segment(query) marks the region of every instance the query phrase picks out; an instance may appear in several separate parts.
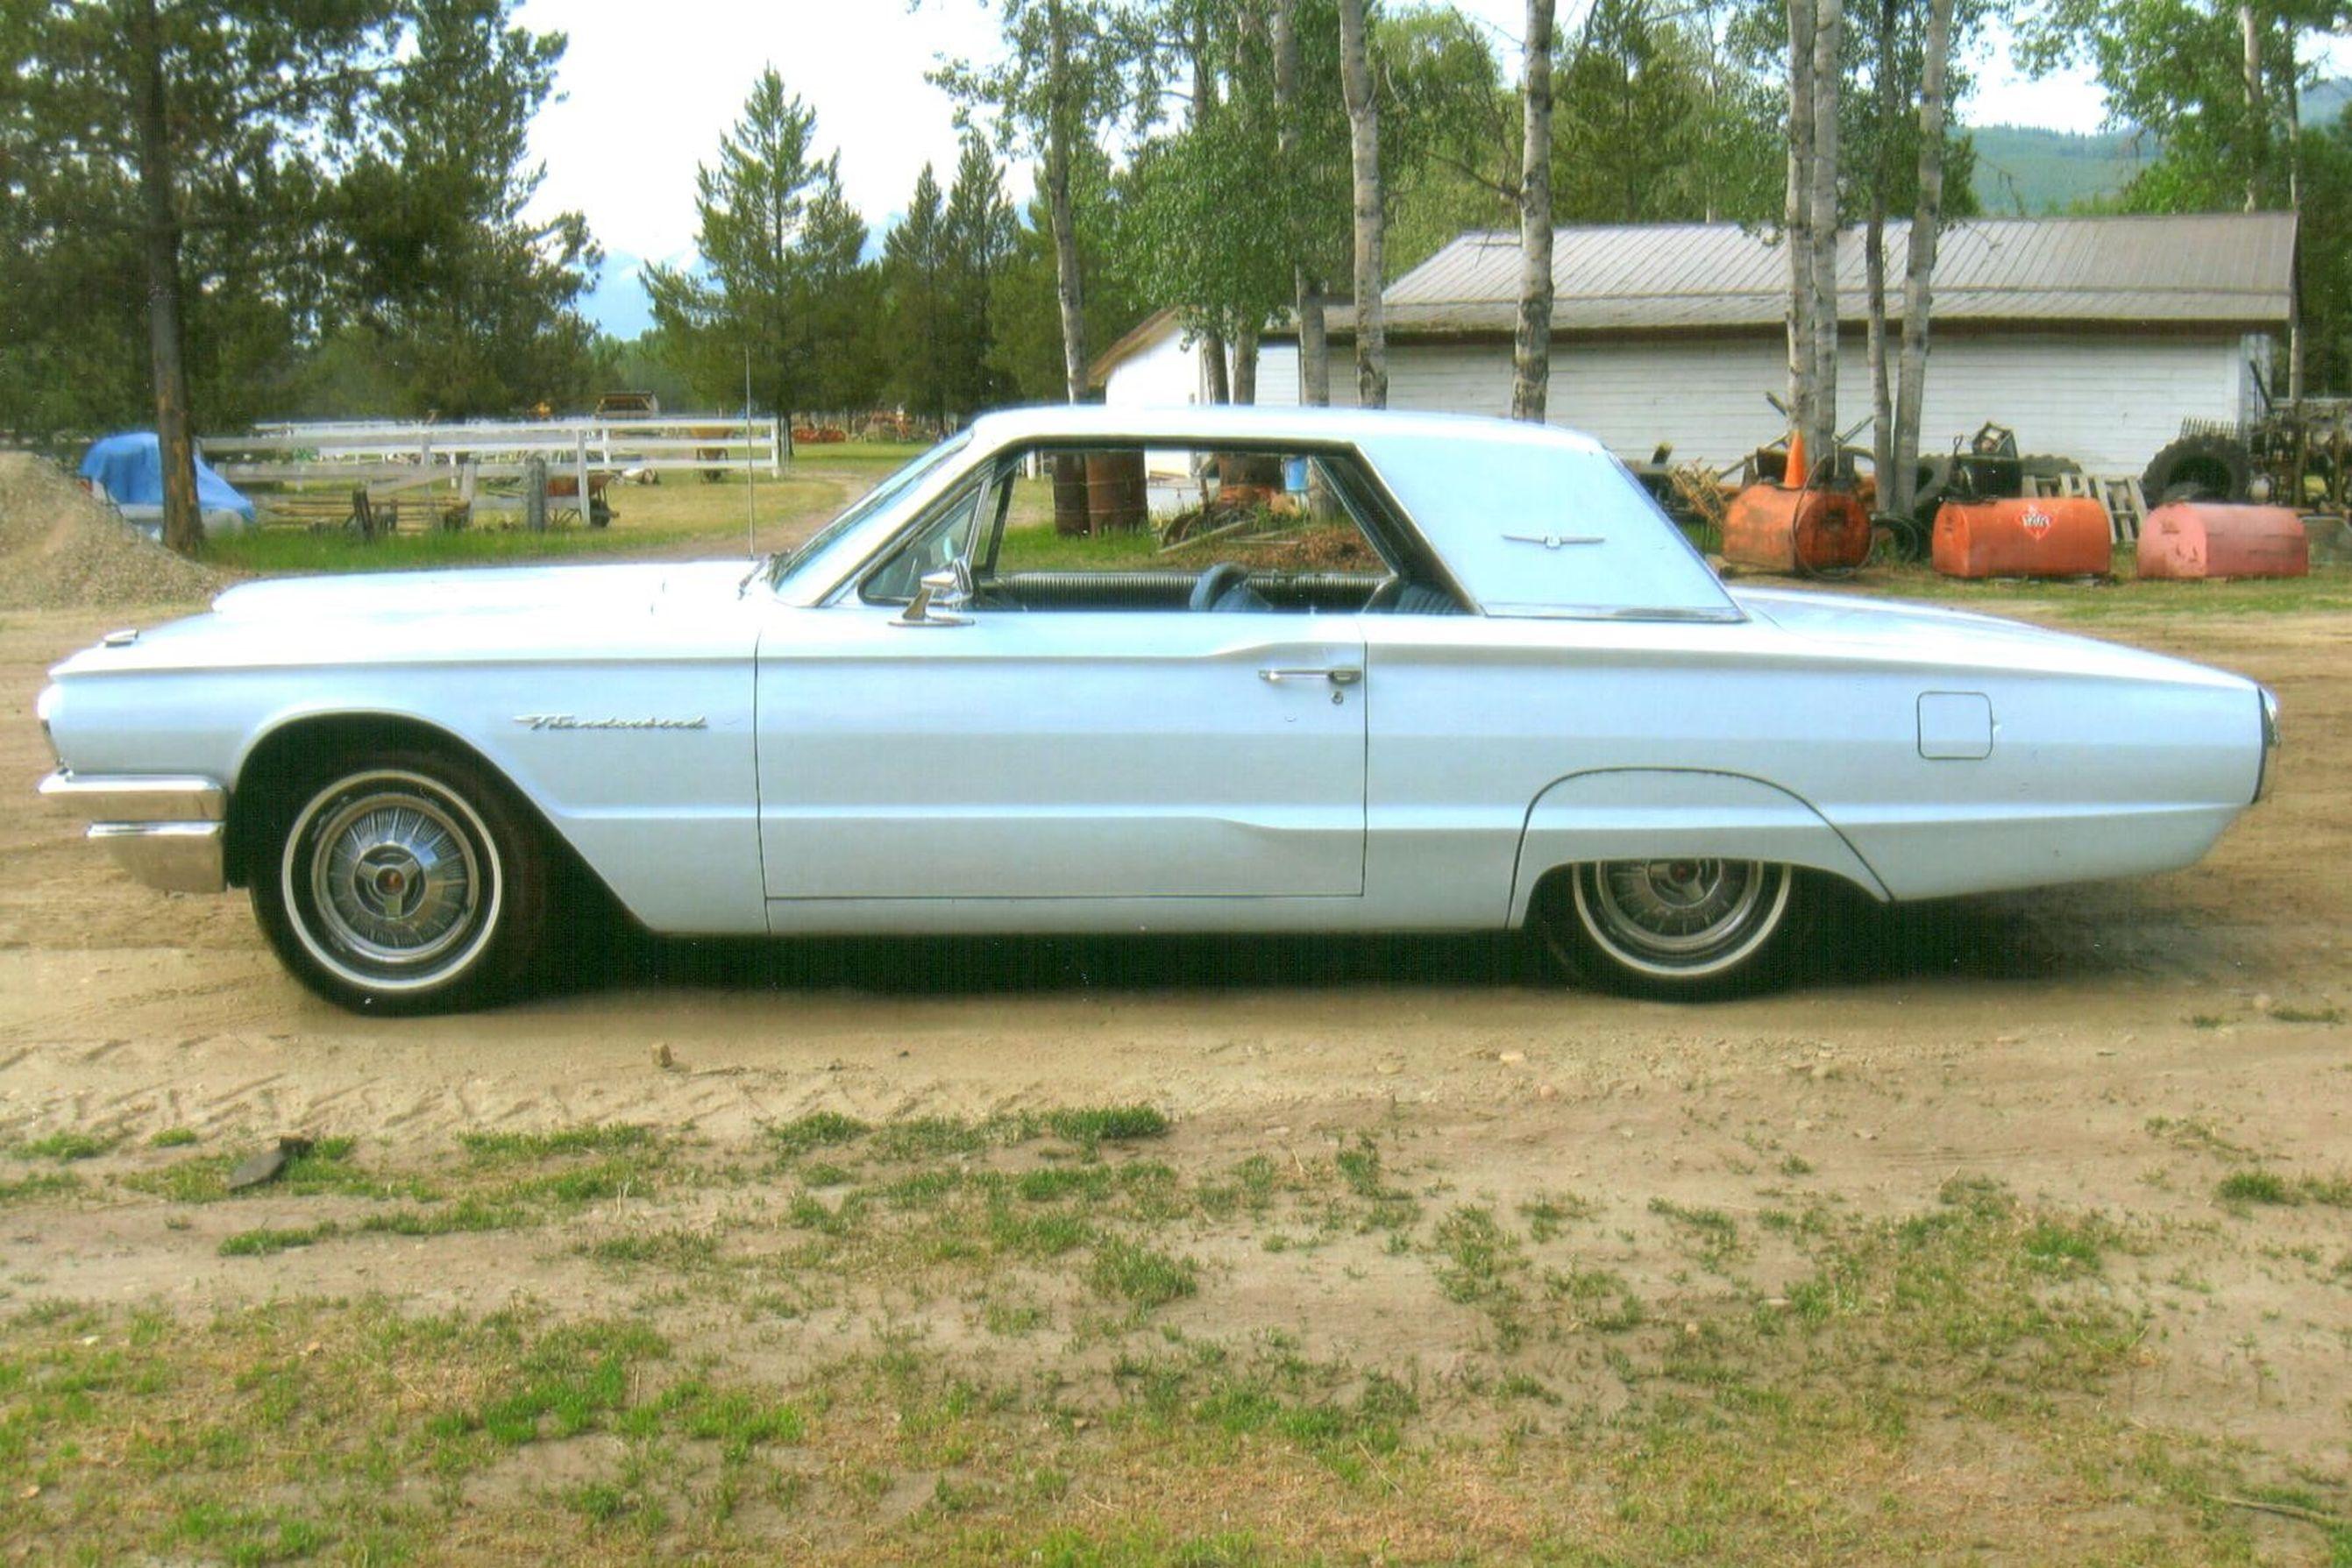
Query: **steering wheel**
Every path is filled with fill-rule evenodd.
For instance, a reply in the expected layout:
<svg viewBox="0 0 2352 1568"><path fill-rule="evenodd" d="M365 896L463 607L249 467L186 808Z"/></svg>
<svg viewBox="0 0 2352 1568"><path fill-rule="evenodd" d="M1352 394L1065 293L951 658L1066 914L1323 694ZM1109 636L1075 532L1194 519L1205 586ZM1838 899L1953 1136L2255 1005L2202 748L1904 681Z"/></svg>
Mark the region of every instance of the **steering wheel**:
<svg viewBox="0 0 2352 1568"><path fill-rule="evenodd" d="M1391 577L1377 587L1368 598L1362 608L1363 613L1380 613L1392 612L1402 600L1408 585L1406 579L1400 575Z"/></svg>
<svg viewBox="0 0 2352 1568"><path fill-rule="evenodd" d="M1188 609L1195 612L1212 611L1228 592L1245 584L1249 574L1246 567L1237 561L1219 561L1202 573L1192 591Z"/></svg>

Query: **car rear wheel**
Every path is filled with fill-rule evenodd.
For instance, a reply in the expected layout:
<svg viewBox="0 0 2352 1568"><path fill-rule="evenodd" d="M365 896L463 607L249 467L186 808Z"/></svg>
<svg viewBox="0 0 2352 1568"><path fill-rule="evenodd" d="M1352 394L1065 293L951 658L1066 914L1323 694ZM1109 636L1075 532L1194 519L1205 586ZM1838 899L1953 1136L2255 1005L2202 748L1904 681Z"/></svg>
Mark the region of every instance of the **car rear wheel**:
<svg viewBox="0 0 2352 1568"><path fill-rule="evenodd" d="M385 1014L437 1011L478 1005L507 993L531 968L545 925L549 864L540 834L495 780L470 762L429 754L393 753L321 769L308 788L294 789L251 880L257 915L280 956L299 979L321 996L353 1010Z"/></svg>
<svg viewBox="0 0 2352 1568"><path fill-rule="evenodd" d="M1554 966L1574 977L1625 992L1670 998L1696 998L1749 991L1782 977L1808 904L1796 870L1782 863L1700 857L1588 863L1569 868L1548 883L1536 914L1537 935Z"/></svg>

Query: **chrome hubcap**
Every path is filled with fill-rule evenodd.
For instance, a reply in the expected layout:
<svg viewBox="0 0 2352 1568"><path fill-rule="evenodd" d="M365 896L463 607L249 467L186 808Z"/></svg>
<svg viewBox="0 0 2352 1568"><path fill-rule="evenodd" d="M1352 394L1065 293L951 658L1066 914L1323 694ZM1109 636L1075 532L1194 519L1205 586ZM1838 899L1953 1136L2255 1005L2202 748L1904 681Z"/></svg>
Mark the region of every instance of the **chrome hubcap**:
<svg viewBox="0 0 2352 1568"><path fill-rule="evenodd" d="M476 850L459 822L444 803L418 790L388 789L369 790L339 803L323 815L316 832L310 874L314 903L330 938L353 954L374 964L404 967L426 964L461 940L473 926L480 902L482 873Z"/></svg>
<svg viewBox="0 0 2352 1568"><path fill-rule="evenodd" d="M1601 916L1616 933L1660 954L1688 955L1706 951L1739 927L1756 906L1761 892L1761 868L1758 863L1706 859L1678 859L1609 864L1601 868L1597 888Z"/></svg>
<svg viewBox="0 0 2352 1568"><path fill-rule="evenodd" d="M1591 867L1575 883L1575 899L1591 936L1623 962L1646 972L1688 977L1725 969L1751 953L1776 928L1789 898L1790 878L1786 868L1756 862L1689 857L1602 863Z"/></svg>

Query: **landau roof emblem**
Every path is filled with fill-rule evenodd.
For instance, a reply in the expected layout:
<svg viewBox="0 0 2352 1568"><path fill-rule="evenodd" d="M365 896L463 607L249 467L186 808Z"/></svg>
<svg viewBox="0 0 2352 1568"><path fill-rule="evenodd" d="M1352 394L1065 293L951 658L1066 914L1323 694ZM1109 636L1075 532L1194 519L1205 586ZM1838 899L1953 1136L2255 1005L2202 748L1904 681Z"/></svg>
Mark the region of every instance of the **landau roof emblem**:
<svg viewBox="0 0 2352 1568"><path fill-rule="evenodd" d="M709 727L704 716L688 717L631 716L580 717L571 714L524 714L514 716L514 721L533 730L698 730Z"/></svg>

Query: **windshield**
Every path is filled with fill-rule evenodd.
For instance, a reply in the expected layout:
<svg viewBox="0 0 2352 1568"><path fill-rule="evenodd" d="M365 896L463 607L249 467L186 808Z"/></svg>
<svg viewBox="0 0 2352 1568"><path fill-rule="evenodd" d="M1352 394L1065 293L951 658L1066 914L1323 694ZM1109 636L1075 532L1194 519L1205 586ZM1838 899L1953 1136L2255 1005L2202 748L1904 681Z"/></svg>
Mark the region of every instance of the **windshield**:
<svg viewBox="0 0 2352 1568"><path fill-rule="evenodd" d="M921 478L962 450L971 441L968 430L929 449L898 469L795 549L779 556L768 576L772 585L780 585L803 565L840 538L866 521L911 489Z"/></svg>

